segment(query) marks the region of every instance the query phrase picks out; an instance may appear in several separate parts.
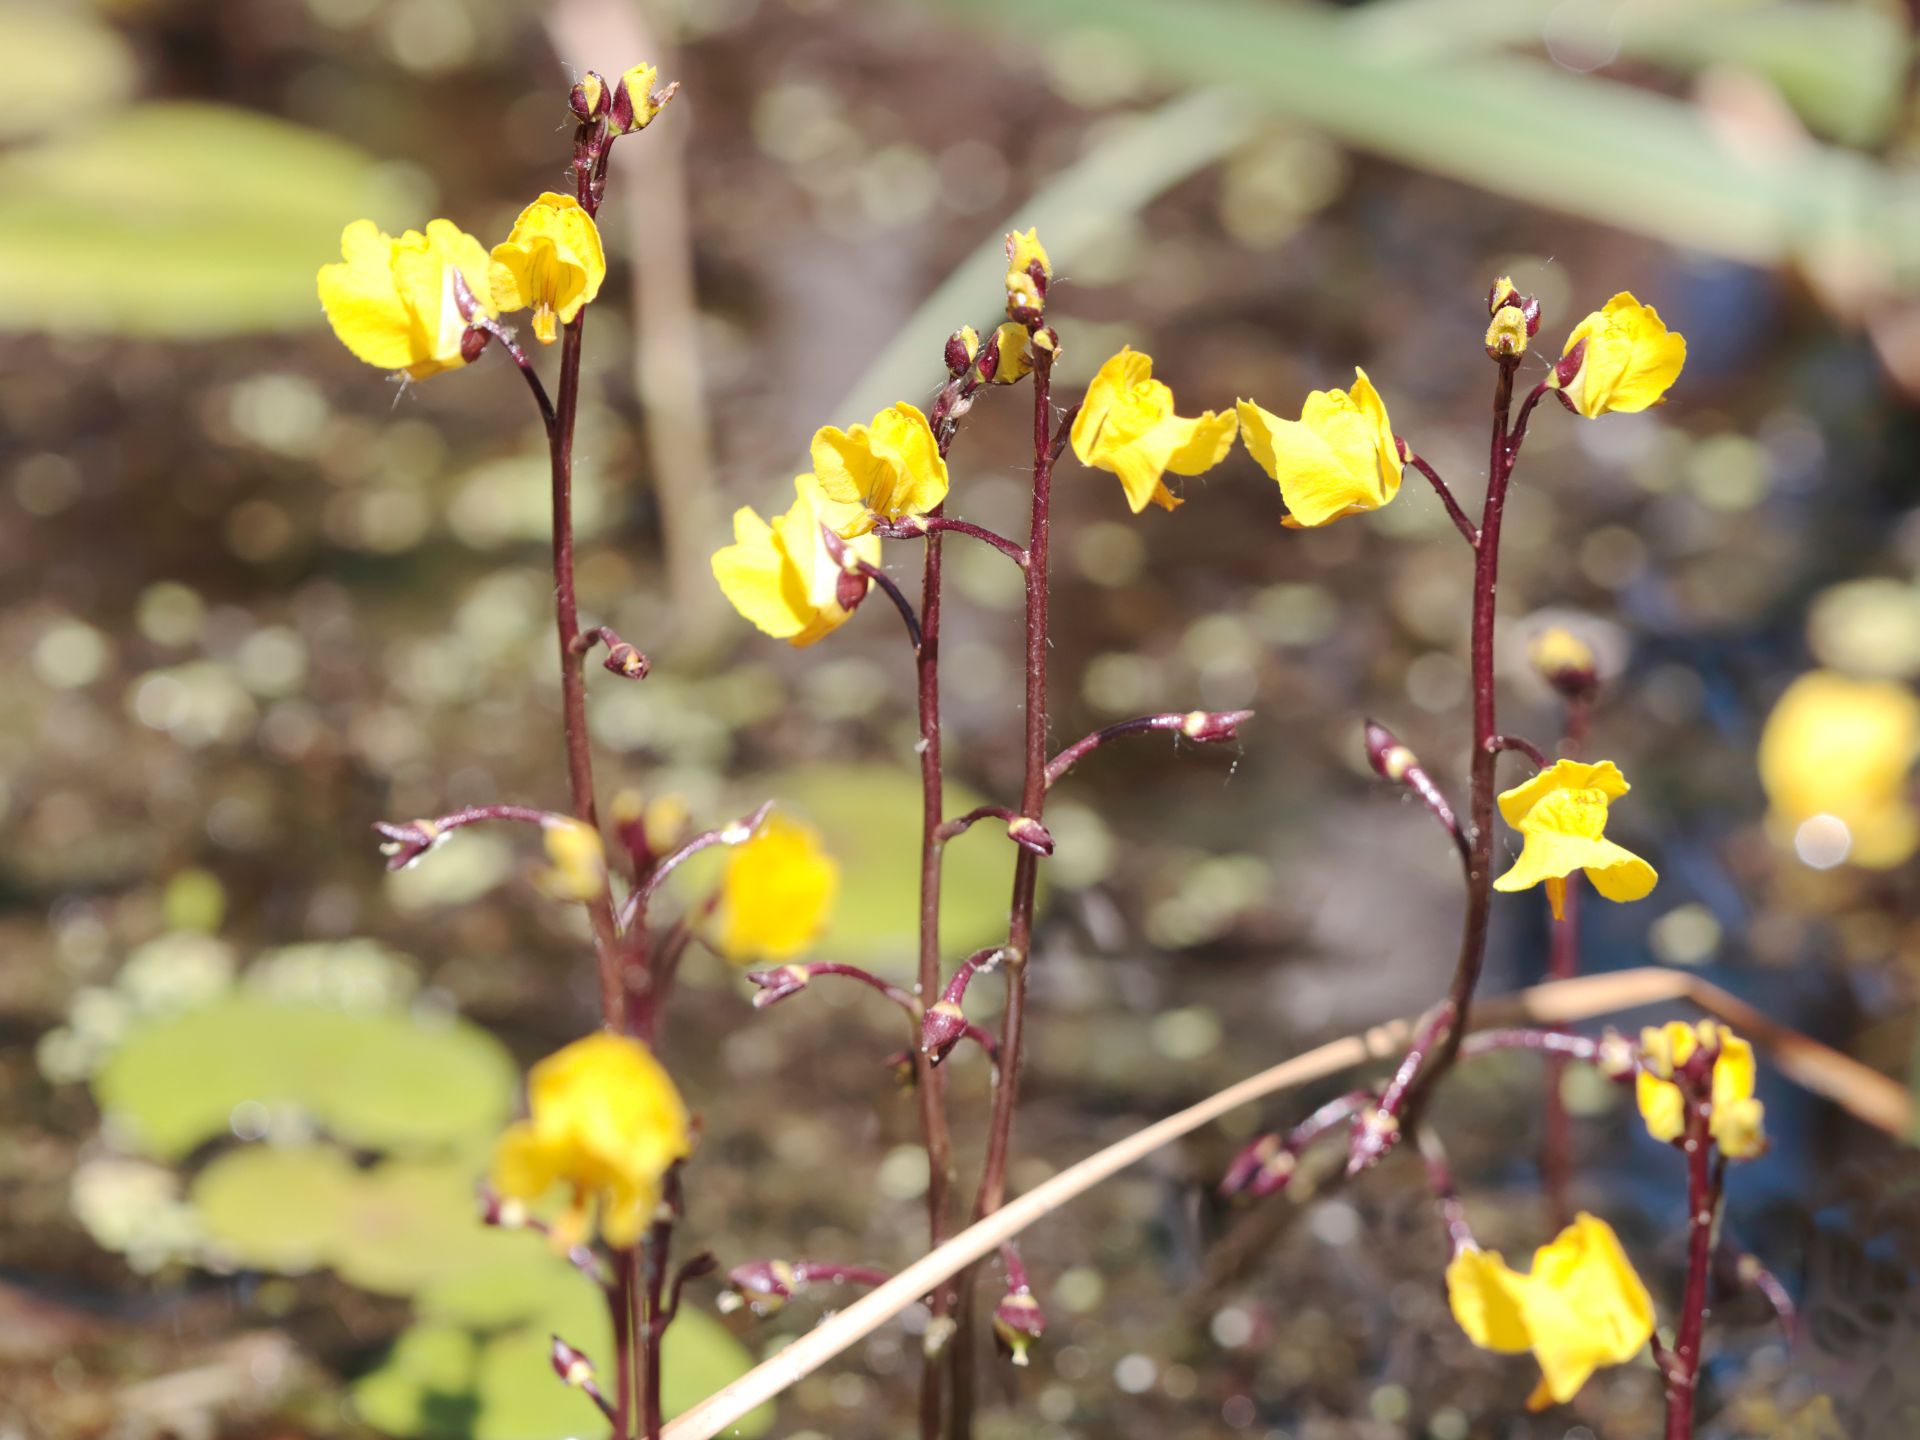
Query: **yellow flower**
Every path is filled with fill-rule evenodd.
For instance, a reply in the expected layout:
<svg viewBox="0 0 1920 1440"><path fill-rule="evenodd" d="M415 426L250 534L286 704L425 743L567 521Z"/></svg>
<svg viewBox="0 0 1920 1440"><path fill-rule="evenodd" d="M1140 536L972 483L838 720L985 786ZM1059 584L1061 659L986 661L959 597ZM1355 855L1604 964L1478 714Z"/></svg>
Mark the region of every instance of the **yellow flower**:
<svg viewBox="0 0 1920 1440"><path fill-rule="evenodd" d="M776 811L769 816L751 838L731 851L721 883L717 948L736 963L788 960L804 952L825 928L839 884L839 865L823 850L817 831Z"/></svg>
<svg viewBox="0 0 1920 1440"><path fill-rule="evenodd" d="M1766 1148L1763 1104L1755 1098L1756 1064L1751 1044L1710 1019L1694 1026L1678 1021L1642 1031L1640 1068L1636 1076L1636 1097L1641 1115L1654 1139L1670 1143L1682 1138L1685 1128L1685 1096L1672 1077L1704 1044L1719 1046L1712 1074L1709 1132L1724 1154L1739 1159L1753 1158Z"/></svg>
<svg viewBox="0 0 1920 1440"><path fill-rule="evenodd" d="M1384 403L1363 370L1357 369L1352 391L1313 391L1307 398L1299 421L1285 421L1249 400L1240 400L1238 409L1247 448L1258 464L1279 484L1288 513L1283 523L1292 527L1318 527L1340 517L1381 508L1394 498L1400 486L1403 462Z"/></svg>
<svg viewBox="0 0 1920 1440"><path fill-rule="evenodd" d="M574 1042L534 1066L529 1079L530 1118L508 1127L497 1144L492 1171L493 1186L506 1198L532 1203L560 1184L572 1192L566 1212L554 1228L556 1244L581 1244L592 1232L592 1208L597 1202L600 1234L616 1249L630 1248L640 1239L658 1204L660 1181L670 1167L690 1153L689 1115L671 1079L645 1045L628 1037L602 1032Z"/></svg>
<svg viewBox="0 0 1920 1440"><path fill-rule="evenodd" d="M1638 1354L1653 1334L1652 1300L1609 1225L1584 1211L1550 1244L1536 1251L1530 1273L1521 1274L1506 1266L1501 1257L1470 1246L1458 1252L1445 1273L1452 1314L1474 1345L1500 1353L1533 1353L1542 1369L1542 1380L1527 1403L1534 1410L1572 1399L1597 1367L1624 1363Z"/></svg>
<svg viewBox="0 0 1920 1440"><path fill-rule="evenodd" d="M1867 868L1890 868L1907 860L1920 846L1920 820L1908 795L1908 777L1920 748L1920 702L1907 687L1893 682L1854 680L1829 671L1813 671L1798 678L1784 692L1765 723L1758 750L1759 773L1769 801L1769 827L1782 842L1793 844L1807 860L1824 868L1845 859Z"/></svg>
<svg viewBox="0 0 1920 1440"><path fill-rule="evenodd" d="M595 900L607 892L607 874L603 844L599 835L593 828L577 820L556 818L543 826L544 845L550 864L535 877L546 893L556 899L589 902Z"/></svg>
<svg viewBox="0 0 1920 1440"><path fill-rule="evenodd" d="M1008 320L996 328L997 362L992 384L1012 384L1029 374L1032 368L1032 359L1029 333L1023 325Z"/></svg>
<svg viewBox="0 0 1920 1440"><path fill-rule="evenodd" d="M604 250L595 221L575 198L547 191L521 211L507 239L492 250L491 289L495 304L502 313L532 307L534 333L542 343L554 343L560 324L571 323L598 294L606 274Z"/></svg>
<svg viewBox="0 0 1920 1440"><path fill-rule="evenodd" d="M819 486L832 501L864 512L855 523L838 532L846 536L863 534L872 527L872 515L890 519L925 514L942 503L948 491L948 470L926 416L911 404L900 402L874 416L870 425L856 425L846 432L830 426L817 429L811 444L811 454Z"/></svg>
<svg viewBox="0 0 1920 1440"><path fill-rule="evenodd" d="M1006 238L1006 249L1009 265L1006 277L1007 311L1010 317L1018 318L1023 314L1036 314L1044 309L1046 284L1053 277L1050 260L1033 227L1025 232L1012 232ZM1037 282L1031 270L1036 264L1041 272Z"/></svg>
<svg viewBox="0 0 1920 1440"><path fill-rule="evenodd" d="M749 507L741 507L734 515L735 543L714 553L712 569L724 593L740 614L766 634L798 647L813 644L841 625L851 612L842 590L847 571L834 558L820 529L824 523L839 533L847 520L845 510L826 498L813 475L795 477L796 499L791 508L770 525ZM880 540L869 534L845 542L851 558L878 563ZM864 579L853 588L855 601L864 591Z"/></svg>
<svg viewBox="0 0 1920 1440"><path fill-rule="evenodd" d="M1651 864L1603 836L1610 801L1625 795L1631 788L1611 761L1587 763L1563 759L1499 797L1501 814L1524 838L1523 850L1510 869L1493 882L1495 890L1514 893L1545 881L1555 917L1562 916L1566 877L1581 869L1603 897L1620 902L1641 899L1651 891L1658 877Z"/></svg>
<svg viewBox="0 0 1920 1440"><path fill-rule="evenodd" d="M425 234L409 230L396 240L367 220L355 221L342 234L343 261L326 265L318 271L318 295L335 336L359 359L386 370L402 370L417 380L465 364L460 345L468 325L456 296L455 275L464 280L477 310L492 315L487 256L479 242L449 221L439 218L428 223Z"/></svg>
<svg viewBox="0 0 1920 1440"><path fill-rule="evenodd" d="M1226 458L1238 430L1238 422L1232 413L1205 412L1195 419L1174 415L1175 401L1169 386L1151 377L1151 358L1125 347L1102 366L1093 380L1071 430L1072 448L1083 465L1111 472L1120 478L1130 510L1138 515L1150 502L1170 511L1181 503L1163 484L1164 473L1197 476Z"/></svg>
<svg viewBox="0 0 1920 1440"><path fill-rule="evenodd" d="M1669 331L1653 307L1641 304L1629 291L1614 295L1602 310L1588 314L1573 330L1547 384L1561 392L1576 412L1590 419L1611 412L1636 413L1661 402L1685 365L1685 337Z"/></svg>

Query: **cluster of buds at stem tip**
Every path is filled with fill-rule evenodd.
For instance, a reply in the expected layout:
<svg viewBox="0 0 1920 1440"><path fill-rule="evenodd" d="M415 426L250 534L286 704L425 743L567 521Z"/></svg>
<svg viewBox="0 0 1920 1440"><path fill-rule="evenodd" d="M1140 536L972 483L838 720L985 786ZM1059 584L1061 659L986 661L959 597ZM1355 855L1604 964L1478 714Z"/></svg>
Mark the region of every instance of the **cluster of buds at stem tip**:
<svg viewBox="0 0 1920 1440"><path fill-rule="evenodd" d="M1489 292L1488 305L1491 318L1485 337L1485 347L1489 356L1497 360L1515 359L1525 353L1529 341L1538 331L1540 323L1540 305L1535 297L1520 295L1510 278L1504 276L1495 281Z"/></svg>
<svg viewBox="0 0 1920 1440"><path fill-rule="evenodd" d="M1006 238L1006 251L1009 268L1006 276L1007 314L1011 321L1035 330L1043 322L1047 291L1052 275L1050 260L1034 229L1012 232Z"/></svg>
<svg viewBox="0 0 1920 1440"><path fill-rule="evenodd" d="M569 108L581 125L605 121L612 135L630 134L646 128L677 92L678 81L657 92L652 88L657 78L657 68L646 63L629 68L611 88L598 72L590 71L569 91Z"/></svg>

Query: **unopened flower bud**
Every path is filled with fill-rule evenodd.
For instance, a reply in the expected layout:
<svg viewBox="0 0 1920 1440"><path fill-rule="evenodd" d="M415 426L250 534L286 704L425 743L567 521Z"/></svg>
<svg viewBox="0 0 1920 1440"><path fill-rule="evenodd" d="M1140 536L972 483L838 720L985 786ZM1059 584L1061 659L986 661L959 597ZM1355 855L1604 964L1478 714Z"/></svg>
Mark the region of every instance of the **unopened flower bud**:
<svg viewBox="0 0 1920 1440"><path fill-rule="evenodd" d="M1529 334L1525 318L1521 310L1514 306L1504 306L1494 311L1484 338L1484 346L1490 358L1503 359L1518 357L1526 351Z"/></svg>
<svg viewBox="0 0 1920 1440"><path fill-rule="evenodd" d="M1005 1295L995 1308L992 1322L999 1349L1017 1366L1026 1366L1029 1362L1028 1352L1032 1345L1041 1339L1046 1328L1045 1316L1038 1302L1024 1286Z"/></svg>
<svg viewBox="0 0 1920 1440"><path fill-rule="evenodd" d="M1024 325L1009 321L999 326L989 340L987 349L995 359L990 371L986 362L988 356L984 352L980 369L982 380L998 384L1013 384L1031 372L1032 364L1029 333Z"/></svg>
<svg viewBox="0 0 1920 1440"><path fill-rule="evenodd" d="M1181 731L1187 738L1200 743L1227 743L1238 739L1237 726L1252 716L1252 710L1242 710L1227 712L1208 712L1196 710L1187 714L1182 722Z"/></svg>
<svg viewBox="0 0 1920 1440"><path fill-rule="evenodd" d="M1008 823L1008 833L1010 838L1023 849L1043 857L1052 855L1055 845L1053 837L1041 822L1031 817L1017 816Z"/></svg>
<svg viewBox="0 0 1920 1440"><path fill-rule="evenodd" d="M604 78L594 71L588 71L586 75L572 87L569 96L569 107L577 119L584 124L601 118L606 114L609 103L609 94Z"/></svg>
<svg viewBox="0 0 1920 1440"><path fill-rule="evenodd" d="M618 640L609 646L608 653L603 662L605 670L630 679L644 679L650 671L650 660L633 645L623 640Z"/></svg>
<svg viewBox="0 0 1920 1440"><path fill-rule="evenodd" d="M728 1272L729 1296L722 1296L723 1302L731 1297L731 1304L723 1304L722 1308L737 1309L743 1302L758 1315L768 1315L780 1309L793 1295L796 1281L792 1265L783 1260L765 1259L741 1263Z"/></svg>
<svg viewBox="0 0 1920 1440"><path fill-rule="evenodd" d="M1511 302L1517 302L1518 295L1517 288L1509 276L1501 276L1493 282L1488 293L1487 302L1489 314L1495 314Z"/></svg>
<svg viewBox="0 0 1920 1440"><path fill-rule="evenodd" d="M1413 752L1399 742L1393 734L1377 722L1369 719L1365 722L1364 735L1367 757L1371 766L1381 777L1397 783L1403 781L1409 770L1419 764Z"/></svg>
<svg viewBox="0 0 1920 1440"><path fill-rule="evenodd" d="M1023 232L1012 232L1006 238L1006 249L1009 265L1006 279L1008 317L1024 324L1037 323L1044 310L1047 288L1052 275L1050 260L1034 229Z"/></svg>
<svg viewBox="0 0 1920 1440"><path fill-rule="evenodd" d="M935 1064L942 1063L967 1033L968 1023L962 1008L954 1002L942 1000L928 1009L922 1021L922 1048Z"/></svg>
<svg viewBox="0 0 1920 1440"><path fill-rule="evenodd" d="M657 68L645 63L631 67L624 72L614 91L608 116L610 131L616 135L633 133L645 128L674 96L678 88L677 81L656 93L652 88L657 78Z"/></svg>
<svg viewBox="0 0 1920 1440"><path fill-rule="evenodd" d="M804 966L797 964L788 964L774 969L748 972L744 978L759 989L752 1000L755 1009L764 1009L806 989L810 982L810 974Z"/></svg>
<svg viewBox="0 0 1920 1440"><path fill-rule="evenodd" d="M550 1363L555 1374L569 1387L583 1389L593 1384L595 1377L594 1367L582 1353L556 1335L551 1337Z"/></svg>
<svg viewBox="0 0 1920 1440"><path fill-rule="evenodd" d="M948 338L943 356L950 375L957 378L972 364L980 352L981 342L978 331L969 325L963 325Z"/></svg>
<svg viewBox="0 0 1920 1440"><path fill-rule="evenodd" d="M1528 660L1533 669L1568 701L1582 701L1590 698L1598 686L1598 663L1593 648L1572 631L1560 626L1553 626L1537 634L1528 647Z"/></svg>

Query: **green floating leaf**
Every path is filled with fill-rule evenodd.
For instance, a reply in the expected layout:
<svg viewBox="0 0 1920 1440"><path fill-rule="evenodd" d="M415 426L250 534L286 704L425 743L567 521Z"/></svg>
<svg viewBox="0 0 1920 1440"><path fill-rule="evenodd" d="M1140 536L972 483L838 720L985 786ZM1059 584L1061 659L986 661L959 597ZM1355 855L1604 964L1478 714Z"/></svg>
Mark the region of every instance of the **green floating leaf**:
<svg viewBox="0 0 1920 1440"><path fill-rule="evenodd" d="M330 1264L349 1199L362 1181L346 1155L331 1146L249 1146L217 1156L195 1179L189 1195L214 1250L238 1265L284 1273L300 1273Z"/></svg>
<svg viewBox="0 0 1920 1440"><path fill-rule="evenodd" d="M602 1293L534 1235L494 1233L485 1258L428 1286L416 1297L421 1323L401 1339L383 1366L357 1383L354 1397L363 1419L390 1434L437 1440L549 1440L593 1431L601 1422L590 1403L555 1379L549 1363L551 1337L558 1334L605 1373L611 1357L611 1328ZM662 1353L662 1405L669 1417L685 1410L751 1368L752 1357L724 1325L705 1313L687 1307L677 1316ZM748 1440L766 1433L773 1421L772 1407L762 1407L730 1432ZM464 1350L454 1337L469 1337Z"/></svg>
<svg viewBox="0 0 1920 1440"><path fill-rule="evenodd" d="M198 338L315 325L321 320L314 279L319 265L339 258L340 231L353 219L368 215L392 229L420 221L396 181L369 157L336 139L262 114L216 105L165 102L117 109L112 124L71 124L55 137L0 159L0 329Z"/></svg>
<svg viewBox="0 0 1920 1440"><path fill-rule="evenodd" d="M93 1081L100 1107L131 1144L156 1158L179 1159L200 1144L229 1132L235 1107L246 1104L304 1113L344 1142L376 1150L447 1148L489 1134L511 1114L518 1077L510 1056L485 1030L457 1020L422 1022L406 1015L351 1013L241 994L136 1030L106 1062Z"/></svg>
<svg viewBox="0 0 1920 1440"><path fill-rule="evenodd" d="M430 1283L487 1261L499 1237L479 1220L475 1198L476 1172L459 1161L388 1161L367 1172L344 1202L329 1258L341 1278L366 1290L398 1296L412 1295Z"/></svg>
<svg viewBox="0 0 1920 1440"><path fill-rule="evenodd" d="M839 864L841 886L828 928L815 947L816 956L854 962L884 974L911 974L917 954L921 795L918 771L892 766L824 765L770 774L743 782L737 793L754 801L772 800L819 829L825 847ZM1004 940L1015 849L1001 824L988 820L947 844L942 883L942 945L948 955L964 954ZM686 866L683 893L703 896L717 883L725 852L714 849ZM982 797L949 781L946 792L947 814L962 814L983 802Z"/></svg>

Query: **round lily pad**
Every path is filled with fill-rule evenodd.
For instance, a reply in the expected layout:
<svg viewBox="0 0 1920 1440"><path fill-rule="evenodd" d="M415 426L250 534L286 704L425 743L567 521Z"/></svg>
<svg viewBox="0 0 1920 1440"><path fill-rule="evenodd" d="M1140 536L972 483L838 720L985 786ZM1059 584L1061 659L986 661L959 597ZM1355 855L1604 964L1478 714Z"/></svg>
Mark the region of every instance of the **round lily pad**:
<svg viewBox="0 0 1920 1440"><path fill-rule="evenodd" d="M289 1146L251 1146L222 1153L195 1178L189 1196L214 1251L238 1265L297 1274L328 1264L349 1199L360 1180L349 1158L331 1146Z"/></svg>
<svg viewBox="0 0 1920 1440"><path fill-rule="evenodd" d="M198 1145L228 1132L235 1107L246 1103L302 1111L344 1142L379 1150L447 1148L493 1131L511 1114L518 1077L509 1055L489 1034L465 1022L346 1012L241 993L135 1030L96 1074L93 1089L102 1109L128 1143L157 1158L178 1160Z"/></svg>
<svg viewBox="0 0 1920 1440"><path fill-rule="evenodd" d="M462 1162L393 1160L365 1172L342 1211L331 1258L340 1277L364 1289L391 1295L411 1295L430 1282L485 1260L494 1236L478 1217L474 1191L476 1175Z"/></svg>

